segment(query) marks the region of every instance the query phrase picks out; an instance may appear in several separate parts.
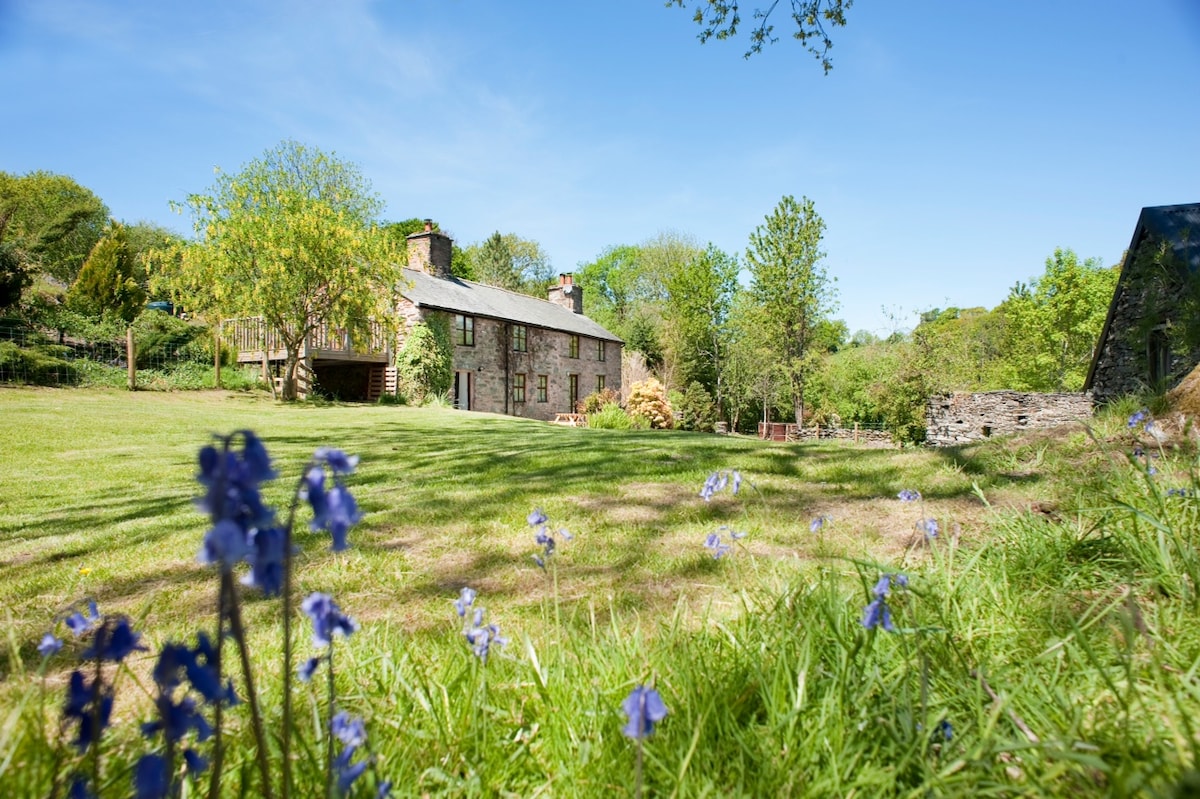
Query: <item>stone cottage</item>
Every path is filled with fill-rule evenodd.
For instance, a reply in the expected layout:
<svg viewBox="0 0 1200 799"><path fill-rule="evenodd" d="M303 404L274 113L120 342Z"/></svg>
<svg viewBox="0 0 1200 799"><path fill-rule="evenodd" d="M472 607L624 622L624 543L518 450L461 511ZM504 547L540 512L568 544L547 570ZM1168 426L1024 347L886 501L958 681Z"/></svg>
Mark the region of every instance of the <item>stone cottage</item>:
<svg viewBox="0 0 1200 799"><path fill-rule="evenodd" d="M1164 390L1172 387L1200 362L1200 353L1187 341L1195 341L1200 329L1200 203L1143 208L1139 216L1084 387L1099 403L1145 389Z"/></svg>
<svg viewBox="0 0 1200 799"><path fill-rule="evenodd" d="M451 276L451 240L426 221L425 230L408 236L409 267L403 270L405 285L397 309L409 325L439 313L448 319L454 346L452 395L455 407L551 421L556 414L574 412L577 401L604 387L620 392L623 341L583 314L582 290L573 283L571 274L563 274L544 300Z"/></svg>

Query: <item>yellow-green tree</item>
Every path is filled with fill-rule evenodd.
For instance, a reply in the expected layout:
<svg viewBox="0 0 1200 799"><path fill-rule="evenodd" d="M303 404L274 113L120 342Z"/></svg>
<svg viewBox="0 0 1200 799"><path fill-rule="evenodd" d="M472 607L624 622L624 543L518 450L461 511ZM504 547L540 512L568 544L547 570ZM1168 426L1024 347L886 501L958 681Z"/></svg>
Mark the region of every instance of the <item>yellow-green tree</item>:
<svg viewBox="0 0 1200 799"><path fill-rule="evenodd" d="M189 195L185 204L193 216L196 241L186 246L179 262L164 261L165 278L179 302L208 315L260 316L280 338L286 351L284 399L296 397L296 370L305 339L322 325L344 330L357 345L369 339L372 322L393 323L395 291L401 277L394 246L377 221L383 205L355 166L294 141L286 141L234 174L220 173L209 193Z"/></svg>
<svg viewBox="0 0 1200 799"><path fill-rule="evenodd" d="M145 294L134 255L128 243L126 227L114 221L92 250L67 294L67 302L70 307L84 315L96 317L110 315L120 319L128 326L138 314L145 301Z"/></svg>

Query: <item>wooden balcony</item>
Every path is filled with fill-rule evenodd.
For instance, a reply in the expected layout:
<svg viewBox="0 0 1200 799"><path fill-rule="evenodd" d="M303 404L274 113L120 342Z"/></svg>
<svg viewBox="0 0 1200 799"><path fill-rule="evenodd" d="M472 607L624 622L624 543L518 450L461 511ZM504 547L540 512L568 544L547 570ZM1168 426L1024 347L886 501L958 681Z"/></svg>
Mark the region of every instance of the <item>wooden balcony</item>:
<svg viewBox="0 0 1200 799"><path fill-rule="evenodd" d="M384 326L378 323L372 323L369 342L355 349L344 330L334 329L322 323L309 335L301 347L300 358L305 361L337 361L387 364L390 360L391 348ZM247 317L223 321L222 332L224 340L236 349L238 363L256 363L286 360L286 351L278 332L268 327L261 317Z"/></svg>

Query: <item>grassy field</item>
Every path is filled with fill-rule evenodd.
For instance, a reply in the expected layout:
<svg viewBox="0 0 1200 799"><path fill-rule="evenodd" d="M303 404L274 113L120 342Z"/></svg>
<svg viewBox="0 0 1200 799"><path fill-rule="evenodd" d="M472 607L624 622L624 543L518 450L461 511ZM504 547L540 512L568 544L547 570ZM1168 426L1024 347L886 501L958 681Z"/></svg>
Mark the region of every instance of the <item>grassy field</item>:
<svg viewBox="0 0 1200 799"><path fill-rule="evenodd" d="M319 445L338 446L362 458L349 483L366 515L347 552L330 553L327 536L300 528L296 595L328 591L362 626L340 649L339 705L366 716L379 772L395 780L395 795L595 796L636 793L633 745L621 735L620 702L636 683L654 683L671 712L646 744L645 791L653 795L1029 795L1166 793L1195 766L1200 705L1194 447L1160 446L1116 413L1105 422L959 450L884 450L841 444L781 444L695 434L576 429L441 409L327 405L280 406L251 394L0 389L0 427L7 450L0 464L0 603L9 617L0 651L0 781L16 796L45 796L65 762L54 742L60 691L73 664L70 648L44 662L34 647L72 604L94 598L105 613L128 613L152 648L215 626L215 579L195 558L207 523L194 506L196 450L214 434L252 428L263 438L281 473L266 499L285 509L303 464ZM129 796L131 762L150 746L135 733L150 704L143 684L154 657L147 652L121 673L101 795ZM279 705L279 604L247 594L247 624L268 712ZM451 602L468 585L512 642L483 666L470 653ZM320 783L323 700L305 686L298 777ZM911 586L890 596L897 633L863 629L862 614L880 573L908 574ZM573 534L545 573L531 559L539 551L525 518L535 506ZM736 468L747 480L738 495L698 496L709 473ZM227 795L258 790L245 752L228 767ZM703 541L723 524L746 535L727 556L714 560ZM245 719L231 712L232 735L250 749ZM936 519L940 535L929 540L914 525ZM1151 455L1129 460L1138 433ZM903 488L921 491L920 503L899 502Z"/></svg>

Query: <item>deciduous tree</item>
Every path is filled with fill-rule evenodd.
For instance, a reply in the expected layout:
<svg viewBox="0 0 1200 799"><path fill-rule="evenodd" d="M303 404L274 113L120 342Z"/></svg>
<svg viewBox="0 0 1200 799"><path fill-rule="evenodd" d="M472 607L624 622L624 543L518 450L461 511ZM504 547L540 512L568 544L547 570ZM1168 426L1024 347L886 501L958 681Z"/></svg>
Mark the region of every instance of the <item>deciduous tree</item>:
<svg viewBox="0 0 1200 799"><path fill-rule="evenodd" d="M751 275L750 295L761 310L761 319L778 354L780 363L788 378L796 424L803 424L805 376L815 366L810 352L822 329L821 323L833 308L835 291L822 263L825 254L820 247L825 226L812 201L805 197L799 202L789 195L783 197L772 213L752 233L746 253L746 263Z"/></svg>
<svg viewBox="0 0 1200 799"><path fill-rule="evenodd" d="M296 369L304 340L322 324L345 331L358 344L369 338L372 322L392 322L395 291L400 277L397 253L376 222L383 205L356 167L320 150L287 140L234 174L220 173L209 193L189 195L185 204L193 216L196 241L185 249L181 263L168 278L176 293L190 303L228 315L260 316L280 337L286 351L284 397L294 398Z"/></svg>
<svg viewBox="0 0 1200 799"><path fill-rule="evenodd" d="M789 0L791 21L796 26L791 35L821 62L824 72L828 73L833 66L828 53L833 45L829 32L833 28L846 26L845 12L853 5L853 0ZM742 22L740 2L735 0L668 0L668 5L694 9L693 21L701 27L700 39L702 43L712 38L723 40L735 37ZM755 8L751 17L753 21L749 36L750 43L744 57L759 53L765 44L777 42L771 17L779 10L779 0L773 0L763 8Z"/></svg>

